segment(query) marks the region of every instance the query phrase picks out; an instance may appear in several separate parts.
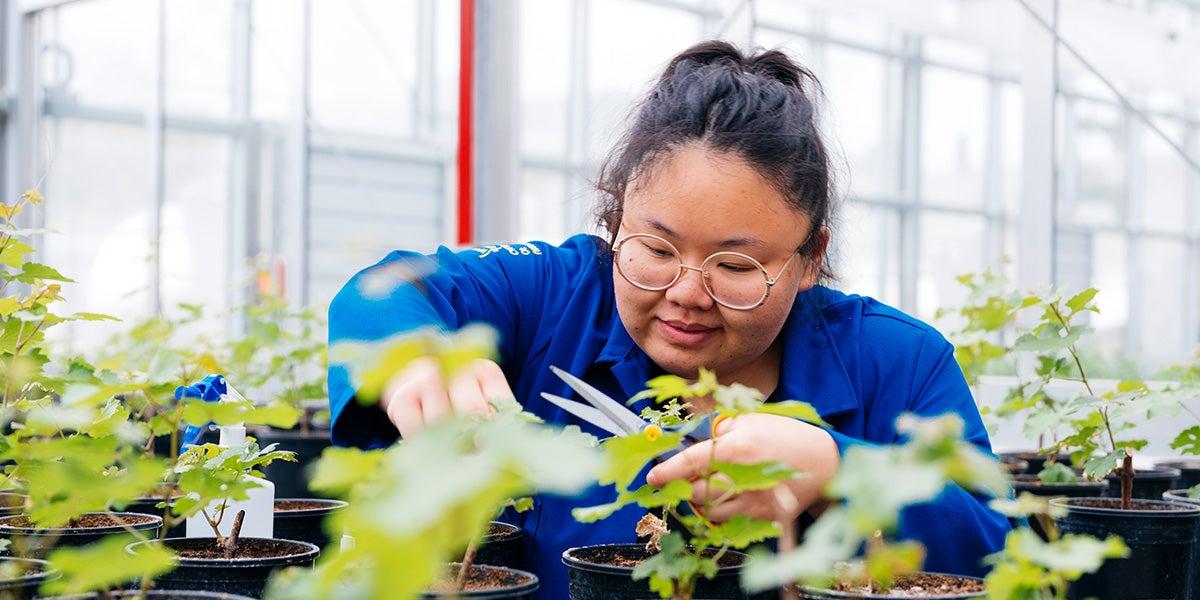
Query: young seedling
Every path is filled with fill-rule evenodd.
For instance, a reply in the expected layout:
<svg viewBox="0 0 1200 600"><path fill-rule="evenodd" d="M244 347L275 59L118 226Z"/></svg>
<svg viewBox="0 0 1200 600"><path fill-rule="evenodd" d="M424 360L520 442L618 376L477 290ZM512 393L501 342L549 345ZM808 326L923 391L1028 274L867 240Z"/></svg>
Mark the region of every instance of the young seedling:
<svg viewBox="0 0 1200 600"><path fill-rule="evenodd" d="M844 454L840 468L826 488L826 495L836 502L807 531L800 547L777 554L753 554L743 573L743 586L752 593L797 582L824 587L833 582L846 588L870 591L887 590L898 575L919 570L924 558L924 550L918 543L889 541L888 537L897 529L902 508L935 499L950 483L1001 498L1009 493L1007 474L996 460L962 438L963 426L961 418L953 414L929 419L903 414L896 422L897 431L909 440L899 446L851 446Z"/></svg>
<svg viewBox="0 0 1200 600"><path fill-rule="evenodd" d="M630 399L630 403L650 397L660 408L646 408L641 415L651 423L642 432L609 438L601 446L608 460L599 482L614 485L619 495L613 503L573 510L574 517L583 523L600 520L633 503L652 511L638 523L636 535L649 537L648 548L657 552L634 568L633 579L649 579L649 587L663 598L690 599L700 578L715 578L722 558L732 549L739 550L784 533L781 524L740 515L718 524L705 516L741 492L775 489L784 482L804 475L779 462L736 464L716 460L720 437L712 438L711 451L701 479L710 493L699 507L689 502L694 492L690 482L676 480L658 489L647 484L631 491L630 486L647 464L667 452L679 448L685 435L707 426L713 434L720 420L750 413L772 414L801 419L827 427L810 404L796 401L766 403L763 395L757 390L739 384L721 385L713 372L701 368L697 382L666 374L649 381L647 390ZM668 523L677 523L681 530L671 530Z"/></svg>

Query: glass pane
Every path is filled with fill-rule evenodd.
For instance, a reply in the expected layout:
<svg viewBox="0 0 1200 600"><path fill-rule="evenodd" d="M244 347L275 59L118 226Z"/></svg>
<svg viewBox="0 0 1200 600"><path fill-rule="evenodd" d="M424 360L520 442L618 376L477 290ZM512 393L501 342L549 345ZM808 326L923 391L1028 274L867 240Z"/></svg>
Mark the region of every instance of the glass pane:
<svg viewBox="0 0 1200 600"><path fill-rule="evenodd" d="M375 135L404 136L412 134L417 63L417 18L416 1L360 0L353 2L334 0L316 0L312 3L311 100L313 125L318 128L344 130Z"/></svg>
<svg viewBox="0 0 1200 600"><path fill-rule="evenodd" d="M594 157L604 156L622 132L634 101L645 93L673 56L701 39L702 21L694 12L632 0L608 0L590 3L588 128L591 145L589 154ZM662 23L671 23L671 27L663 27Z"/></svg>
<svg viewBox="0 0 1200 600"><path fill-rule="evenodd" d="M984 78L936 68L928 68L923 72L921 98L921 191L928 204L973 207L982 206L984 162L987 134L988 85Z"/></svg>
<svg viewBox="0 0 1200 600"><path fill-rule="evenodd" d="M230 281L229 274L230 247L229 240L231 223L229 215L230 176L229 172L231 143L226 137L217 135L168 131L165 140L165 164L164 201L162 212L161 265L161 298L163 307L172 307L180 303L203 304L210 316L220 312L228 305L227 298L233 286L246 283Z"/></svg>
<svg viewBox="0 0 1200 600"><path fill-rule="evenodd" d="M39 34L44 45L39 57L48 100L93 107L124 109L145 107L151 97L154 79L154 15L144 2L137 0L94 0L74 3L43 11L39 20Z"/></svg>
<svg viewBox="0 0 1200 600"><path fill-rule="evenodd" d="M252 111L255 118L278 122L289 122L294 120L299 105L297 101L300 71L300 28L302 17L302 4L289 0L255 0L252 5L252 21L253 25L251 46L252 60Z"/></svg>
<svg viewBox="0 0 1200 600"><path fill-rule="evenodd" d="M888 63L882 56L837 46L829 46L825 54L825 65L817 77L822 78L827 96L825 129L833 134L831 146L835 153L843 153L849 173L843 173L843 191L853 196L877 197L896 194L889 172L892 161L884 140L895 139L895 133L887 130L898 122L889 114L891 107L886 83ZM840 172L843 166L835 163Z"/></svg>
<svg viewBox="0 0 1200 600"><path fill-rule="evenodd" d="M1092 240L1091 266L1092 275L1090 284L1100 290L1095 300L1102 312L1088 316L1096 332L1096 339L1105 352L1130 351L1125 345L1125 328L1129 318L1130 298L1130 284L1128 274L1128 245L1125 235L1120 232L1096 232Z"/></svg>
<svg viewBox="0 0 1200 600"><path fill-rule="evenodd" d="M575 231L566 231L566 187L563 174L557 171L532 168L522 169L520 197L520 240L538 240L556 243L564 239Z"/></svg>
<svg viewBox="0 0 1200 600"><path fill-rule="evenodd" d="M1003 210L1007 215L1014 216L1018 214L1022 190L1023 122L1023 97L1019 86L1011 84L1003 84L1000 93L1000 121L999 125L1000 139L999 193Z"/></svg>
<svg viewBox="0 0 1200 600"><path fill-rule="evenodd" d="M836 224L832 236L830 256L832 268L837 278L831 285L846 292L870 296L889 304L896 305L899 301L899 240L898 219L894 209L869 206L849 201L843 206L840 222Z"/></svg>
<svg viewBox="0 0 1200 600"><path fill-rule="evenodd" d="M522 0L520 7L520 31L527 33L521 36L520 51L520 136L521 152L525 155L539 155L561 160L565 158L567 133L568 88L572 67L570 63L571 3L558 0Z"/></svg>
<svg viewBox="0 0 1200 600"><path fill-rule="evenodd" d="M813 16L807 8L792 0L758 0L754 3L755 19L760 24L777 25L782 27L799 30L810 30L813 26ZM761 30L756 33L756 42L761 43L766 47L774 46L766 44L757 38Z"/></svg>
<svg viewBox="0 0 1200 600"><path fill-rule="evenodd" d="M826 31L831 39L858 43L885 49L889 47L891 39L887 24L876 15L867 10L858 10L832 13L825 23Z"/></svg>
<svg viewBox="0 0 1200 600"><path fill-rule="evenodd" d="M1186 244L1180 240L1148 237L1141 240L1141 258L1139 266L1142 283L1135 291L1140 297L1136 304L1138 312L1138 357L1140 365L1147 372L1154 372L1170 364L1190 362L1195 333L1180 326L1188 312L1196 310L1195 306L1184 306L1184 285L1189 279L1186 267Z"/></svg>
<svg viewBox="0 0 1200 600"><path fill-rule="evenodd" d="M955 40L927 36L922 39L922 53L927 60L940 64L956 66L981 72L987 71L989 60L987 51L981 47L968 44Z"/></svg>
<svg viewBox="0 0 1200 600"><path fill-rule="evenodd" d="M231 107L231 92L233 33L233 3L208 0L174 0L166 3L165 98L165 111L171 115L198 115L216 117L228 117Z"/></svg>
<svg viewBox="0 0 1200 600"><path fill-rule="evenodd" d="M918 314L923 318L932 318L937 308L959 306L966 298L966 289L956 281L956 276L966 273L978 271L989 265L985 265L986 221L982 216L954 214L934 211L924 211L920 216L920 234L917 282L916 287Z"/></svg>
<svg viewBox="0 0 1200 600"><path fill-rule="evenodd" d="M1075 193L1063 193L1064 220L1074 223L1116 225L1125 218L1126 162L1126 145L1121 113L1115 106L1082 100L1074 100L1067 105L1067 121L1074 126L1068 128L1063 144L1069 146L1068 155L1073 155L1076 163L1072 171L1075 176L1071 183Z"/></svg>
<svg viewBox="0 0 1200 600"><path fill-rule="evenodd" d="M1187 190L1188 168L1182 156L1166 141L1149 127L1139 125L1143 147L1142 157L1143 161L1141 179L1143 190L1142 196L1130 199L1141 208L1143 223L1148 229L1161 231L1182 232L1186 230L1188 214L1187 207ZM1183 145L1184 130L1179 122L1156 118L1155 123L1166 135L1178 145Z"/></svg>
<svg viewBox="0 0 1200 600"><path fill-rule="evenodd" d="M149 312L149 258L153 250L150 237L149 148L143 127L71 119L45 118L42 122L42 136L54 151L53 166L48 172L45 187L45 226L62 233L46 235L44 260L78 283L64 285L63 295L69 299L74 310L105 313L132 321ZM54 329L54 335L69 340L79 348L92 347L128 324L107 322L90 322L85 324L68 323Z"/></svg>

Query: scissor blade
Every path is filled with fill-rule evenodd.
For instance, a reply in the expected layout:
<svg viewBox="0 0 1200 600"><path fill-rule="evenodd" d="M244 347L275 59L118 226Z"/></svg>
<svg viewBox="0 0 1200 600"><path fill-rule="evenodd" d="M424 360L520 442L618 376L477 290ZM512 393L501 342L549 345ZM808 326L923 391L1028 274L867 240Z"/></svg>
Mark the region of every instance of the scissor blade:
<svg viewBox="0 0 1200 600"><path fill-rule="evenodd" d="M559 368L551 366L551 370L587 401L603 413L622 428L625 433L634 433L639 431L647 424L645 420L623 405L582 380Z"/></svg>
<svg viewBox="0 0 1200 600"><path fill-rule="evenodd" d="M540 395L550 402L572 414L614 435L622 435L626 433L623 428L615 423L601 411L590 406L552 394L544 392Z"/></svg>

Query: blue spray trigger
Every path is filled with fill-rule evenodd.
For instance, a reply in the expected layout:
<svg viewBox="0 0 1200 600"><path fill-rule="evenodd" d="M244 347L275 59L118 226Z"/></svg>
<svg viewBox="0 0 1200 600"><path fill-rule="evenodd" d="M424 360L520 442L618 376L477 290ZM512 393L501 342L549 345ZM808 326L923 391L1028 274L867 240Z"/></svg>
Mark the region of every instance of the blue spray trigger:
<svg viewBox="0 0 1200 600"><path fill-rule="evenodd" d="M222 396L228 392L228 386L223 375L219 374L211 374L200 381L187 386L179 386L175 391L175 399L192 398L200 399L206 402L218 402ZM180 454L184 453L188 447L197 443L199 439L212 423L211 422L202 426L188 425L184 431L180 448Z"/></svg>

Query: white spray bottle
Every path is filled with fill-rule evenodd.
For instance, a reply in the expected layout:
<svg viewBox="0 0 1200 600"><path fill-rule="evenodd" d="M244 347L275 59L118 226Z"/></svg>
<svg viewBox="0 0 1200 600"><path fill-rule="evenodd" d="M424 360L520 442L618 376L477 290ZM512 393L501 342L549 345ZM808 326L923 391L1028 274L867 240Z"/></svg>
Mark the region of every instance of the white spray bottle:
<svg viewBox="0 0 1200 600"><path fill-rule="evenodd" d="M250 538L273 538L273 532L275 485L268 480L243 474L244 478L255 483L259 486L248 490L248 500L224 499L225 507L223 514L221 508L223 501L215 501L206 508L208 515L214 519L222 517L218 527L223 536L230 536L235 516L239 510L245 510L245 515L239 537ZM219 427L220 434L218 444L222 448L236 447L245 444L246 430L243 423ZM186 537L213 537L213 530L203 514L198 513L186 520ZM227 393L222 396L220 401L232 400L245 401L244 397L226 381Z"/></svg>

